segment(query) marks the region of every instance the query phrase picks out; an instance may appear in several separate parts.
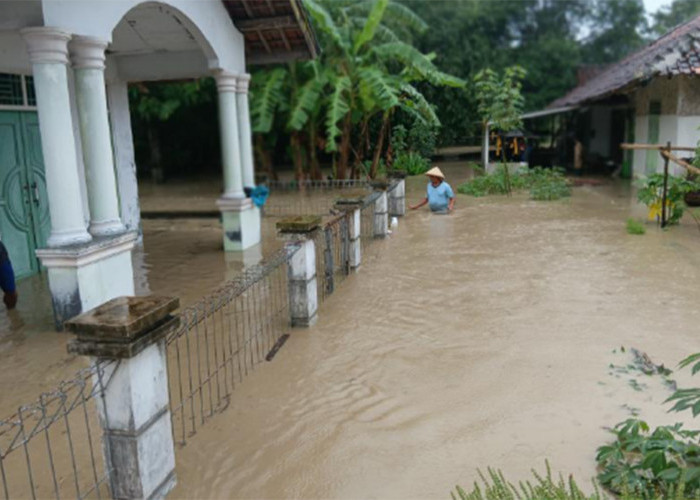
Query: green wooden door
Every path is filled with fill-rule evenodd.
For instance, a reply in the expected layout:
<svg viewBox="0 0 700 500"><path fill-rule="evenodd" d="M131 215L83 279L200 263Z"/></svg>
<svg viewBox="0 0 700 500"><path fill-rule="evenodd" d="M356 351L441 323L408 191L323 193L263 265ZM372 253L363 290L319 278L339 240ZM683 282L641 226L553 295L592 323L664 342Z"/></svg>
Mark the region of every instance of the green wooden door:
<svg viewBox="0 0 700 500"><path fill-rule="evenodd" d="M46 188L36 112L2 111L0 115L0 237L7 248L18 279L35 273L39 270L39 264L34 251L45 245L50 228L46 195Z"/></svg>

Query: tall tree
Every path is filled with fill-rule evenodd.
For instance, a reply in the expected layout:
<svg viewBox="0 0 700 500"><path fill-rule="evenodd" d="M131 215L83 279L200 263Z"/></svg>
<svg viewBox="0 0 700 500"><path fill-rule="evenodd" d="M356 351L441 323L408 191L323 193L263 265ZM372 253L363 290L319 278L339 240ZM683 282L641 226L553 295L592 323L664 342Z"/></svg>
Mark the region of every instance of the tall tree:
<svg viewBox="0 0 700 500"><path fill-rule="evenodd" d="M585 40L583 57L584 62L600 64L615 63L644 45L647 41L644 35L648 27L643 0L596 0L590 26L590 32Z"/></svg>
<svg viewBox="0 0 700 500"><path fill-rule="evenodd" d="M653 23L652 21L651 31L653 35L658 36L662 35L678 25L687 21L700 14L700 0L675 0L671 5L663 6L656 12L652 14Z"/></svg>

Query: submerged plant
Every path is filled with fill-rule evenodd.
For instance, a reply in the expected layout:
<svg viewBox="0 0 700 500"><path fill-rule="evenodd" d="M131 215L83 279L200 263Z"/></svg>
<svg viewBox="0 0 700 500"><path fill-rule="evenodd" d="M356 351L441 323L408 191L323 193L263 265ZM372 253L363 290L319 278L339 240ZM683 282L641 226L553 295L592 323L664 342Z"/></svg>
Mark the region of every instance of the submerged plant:
<svg viewBox="0 0 700 500"><path fill-rule="evenodd" d="M635 235L641 235L645 234L646 230L644 224L632 218L628 218L626 222L626 229L628 234Z"/></svg>
<svg viewBox="0 0 700 500"><path fill-rule="evenodd" d="M419 153L410 151L412 152L403 152L399 153L393 165L395 169L401 170L405 171L408 175L419 175L427 172L430 166L430 161L419 154Z"/></svg>
<svg viewBox="0 0 700 500"><path fill-rule="evenodd" d="M569 184L564 175L564 169L535 167L531 169L520 169L507 175L506 166L500 165L492 174L479 176L459 186L458 192L477 197L498 194L507 194L511 191L530 189L530 199L548 201L570 196L571 192Z"/></svg>
<svg viewBox="0 0 700 500"><path fill-rule="evenodd" d="M680 220L686 207L684 199L686 193L700 189L700 183L690 180L675 176L669 175L667 181L666 198L667 224L677 224ZM638 194L638 200L646 205L649 209L649 220L660 220L662 214L664 175L659 173L655 173L650 175L642 181Z"/></svg>
<svg viewBox="0 0 700 500"><path fill-rule="evenodd" d="M528 183L530 190L530 196L532 200L548 201L555 200L570 196L571 192L569 184L564 175L564 170L560 168L549 168L535 167L528 173Z"/></svg>

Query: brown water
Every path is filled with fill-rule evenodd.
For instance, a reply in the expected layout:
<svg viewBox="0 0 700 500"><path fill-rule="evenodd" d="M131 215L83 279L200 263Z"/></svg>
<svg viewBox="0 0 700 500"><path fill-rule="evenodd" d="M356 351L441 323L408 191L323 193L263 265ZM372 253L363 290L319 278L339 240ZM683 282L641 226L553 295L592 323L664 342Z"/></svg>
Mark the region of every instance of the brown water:
<svg viewBox="0 0 700 500"><path fill-rule="evenodd" d="M515 480L550 459L556 471L573 472L583 483L594 474L594 449L608 438L604 427L629 417L633 407L654 424L680 420L678 415L666 415L660 404L669 393L659 379L609 369L610 364L626 366L630 356L619 353L619 346L634 346L648 353L655 362L673 366L685 355L698 349L693 341L699 315L695 297L700 270L700 234L691 219L665 233L650 225L646 236L627 236L623 224L628 215L644 216L624 185L575 188L572 199L551 203L531 202L523 195L477 199L459 196L456 214L436 217L425 211L409 212L389 238L372 246L362 270L346 280L324 304L316 327L296 331L272 363L265 364L236 389L230 408L213 419L177 453L179 482L174 498L332 498L444 497L455 483L471 484L477 467L498 466ZM272 223L265 225L263 249L232 257L223 253L217 219L144 220L144 248L134 254L138 293L177 294L187 306L278 246ZM65 353L66 335L51 331L50 300L43 277L20 282L20 306L15 312L0 311L0 412L4 416L84 366L85 361ZM210 210L209 184L171 195L167 189L144 193L143 207L157 209L177 197L176 209L192 197L192 206ZM461 164L442 165L454 187L471 174ZM419 201L425 186L424 178L408 179L409 202ZM635 379L644 389L635 391L629 379ZM673 377L688 384L684 374Z"/></svg>
<svg viewBox="0 0 700 500"><path fill-rule="evenodd" d="M633 407L654 424L680 420L683 416L667 415L660 404L670 392L657 378L609 369L610 364L626 366L630 355L619 353L619 346L633 346L649 353L655 362L673 366L694 349L699 313L695 298L700 270L700 235L691 222L664 233L651 227L644 237L626 235L624 221L630 213L641 215L624 186L578 187L570 200L550 203L532 202L525 197L477 199L460 197L456 214L436 217L425 211L410 213L381 247L381 251L324 304L316 327L295 331L281 352L237 389L229 409L209 422L178 454L178 498L444 498L456 482L466 486L476 478L476 467L497 466L512 478L522 478L549 458L556 471L571 472L585 484L594 474L594 450L609 438L604 428L628 417ZM419 199L425 181L411 181L409 195ZM631 378L641 385L641 392L630 386Z"/></svg>

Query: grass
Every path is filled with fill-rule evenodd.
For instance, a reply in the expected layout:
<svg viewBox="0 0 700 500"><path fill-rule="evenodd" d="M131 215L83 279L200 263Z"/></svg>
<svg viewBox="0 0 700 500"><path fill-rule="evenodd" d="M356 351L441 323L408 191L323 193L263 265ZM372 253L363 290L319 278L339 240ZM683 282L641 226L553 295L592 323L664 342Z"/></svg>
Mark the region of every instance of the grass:
<svg viewBox="0 0 700 500"><path fill-rule="evenodd" d="M626 222L626 229L628 234L635 235L641 235L645 234L646 230L644 224L632 218L628 218Z"/></svg>

